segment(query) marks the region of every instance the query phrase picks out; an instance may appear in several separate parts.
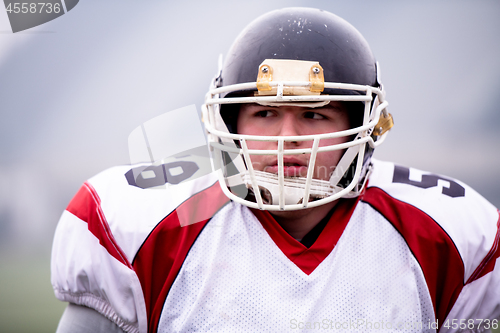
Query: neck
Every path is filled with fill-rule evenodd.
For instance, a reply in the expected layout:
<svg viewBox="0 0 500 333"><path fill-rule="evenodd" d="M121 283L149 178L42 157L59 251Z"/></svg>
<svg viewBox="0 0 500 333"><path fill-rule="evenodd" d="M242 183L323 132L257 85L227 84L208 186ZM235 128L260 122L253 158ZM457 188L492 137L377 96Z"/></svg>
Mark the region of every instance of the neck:
<svg viewBox="0 0 500 333"><path fill-rule="evenodd" d="M332 209L336 206L338 201L337 200L330 203L316 207L301 210L291 211L269 211L286 232L296 239L301 239L319 223L328 213Z"/></svg>

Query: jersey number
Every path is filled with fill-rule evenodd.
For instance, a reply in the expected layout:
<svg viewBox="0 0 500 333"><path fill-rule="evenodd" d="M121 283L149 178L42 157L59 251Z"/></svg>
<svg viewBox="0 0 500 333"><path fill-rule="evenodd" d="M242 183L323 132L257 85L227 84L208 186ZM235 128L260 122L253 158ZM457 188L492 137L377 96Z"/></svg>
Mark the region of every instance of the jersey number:
<svg viewBox="0 0 500 333"><path fill-rule="evenodd" d="M178 184L183 181L188 179L198 171L199 167L195 162L189 161L179 161L153 166L144 166L131 169L125 175L129 185L136 186L144 189L163 185L167 183L174 184Z"/></svg>
<svg viewBox="0 0 500 333"><path fill-rule="evenodd" d="M395 166L393 178L393 183L403 183L415 186L426 189L427 188L438 186L438 180L449 182L449 187L442 187L442 194L455 198L456 197L463 197L465 194L465 188L456 182L454 181L437 175L431 174L422 175L422 181L409 180L410 172L409 168L404 167L400 166Z"/></svg>

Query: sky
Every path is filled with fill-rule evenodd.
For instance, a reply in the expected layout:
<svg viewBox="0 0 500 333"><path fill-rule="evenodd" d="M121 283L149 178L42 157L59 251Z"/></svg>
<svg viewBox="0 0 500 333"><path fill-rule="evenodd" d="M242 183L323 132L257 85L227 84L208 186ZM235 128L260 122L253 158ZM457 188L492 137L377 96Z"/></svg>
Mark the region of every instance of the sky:
<svg viewBox="0 0 500 333"><path fill-rule="evenodd" d="M128 136L138 126L169 111L193 104L199 109L212 77L216 73L218 56L226 53L238 33L254 18L272 9L294 6L316 7L335 13L353 24L366 38L380 64L383 82L395 124L385 143L375 153L374 157L460 179L474 188L498 207L500 203L500 172L499 135L500 115L498 111L500 80L500 2L493 0L457 1L313 1L194 1L82 0L68 13L48 23L13 34L5 10L0 10L0 250L12 245L24 251L50 251L52 237L60 214L83 182L97 173L111 166L130 163L128 152Z"/></svg>

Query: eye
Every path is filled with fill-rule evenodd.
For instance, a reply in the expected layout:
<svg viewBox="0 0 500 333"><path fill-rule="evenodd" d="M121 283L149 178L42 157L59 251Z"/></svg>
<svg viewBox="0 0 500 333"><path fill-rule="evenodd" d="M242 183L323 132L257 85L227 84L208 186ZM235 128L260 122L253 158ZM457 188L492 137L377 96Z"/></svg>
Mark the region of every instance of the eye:
<svg viewBox="0 0 500 333"><path fill-rule="evenodd" d="M309 111L304 113L304 118L308 119L312 119L317 120L326 119L326 117L319 113Z"/></svg>
<svg viewBox="0 0 500 333"><path fill-rule="evenodd" d="M269 110L261 110L263 111L258 111L256 114L257 117L266 118L264 117L269 117L273 116L273 113Z"/></svg>

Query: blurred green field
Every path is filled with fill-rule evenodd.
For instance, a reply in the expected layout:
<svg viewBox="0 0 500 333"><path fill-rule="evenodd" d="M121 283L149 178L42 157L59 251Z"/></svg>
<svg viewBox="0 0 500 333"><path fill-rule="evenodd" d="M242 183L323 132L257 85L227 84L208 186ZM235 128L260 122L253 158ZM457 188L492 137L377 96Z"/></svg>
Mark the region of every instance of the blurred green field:
<svg viewBox="0 0 500 333"><path fill-rule="evenodd" d="M49 254L39 254L35 256L19 256L16 258L10 256L3 252L0 257L0 332L5 333L14 333L37 332L41 333L55 332L60 317L67 304L56 300L50 282L50 259Z"/></svg>

